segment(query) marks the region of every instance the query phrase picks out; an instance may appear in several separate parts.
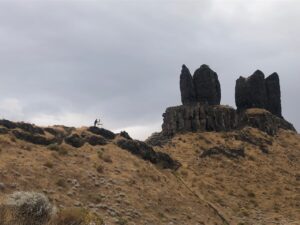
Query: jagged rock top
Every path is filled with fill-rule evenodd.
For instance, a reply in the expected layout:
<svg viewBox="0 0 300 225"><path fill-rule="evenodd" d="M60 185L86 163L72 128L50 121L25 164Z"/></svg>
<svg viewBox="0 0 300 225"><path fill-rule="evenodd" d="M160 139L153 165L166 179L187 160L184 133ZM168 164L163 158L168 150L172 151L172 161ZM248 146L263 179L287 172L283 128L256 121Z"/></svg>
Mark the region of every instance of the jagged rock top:
<svg viewBox="0 0 300 225"><path fill-rule="evenodd" d="M257 69L252 75L247 78L241 77L236 81L235 96L236 103L238 111L240 111L251 108L260 108L268 110L275 115L282 118L281 105L281 98L280 83L278 74L276 73L271 74L270 76L266 78L263 72Z"/></svg>
<svg viewBox="0 0 300 225"><path fill-rule="evenodd" d="M211 105L219 105L221 98L221 90L220 83L218 79L218 75L207 65L203 64L202 66L195 71L193 77L190 73L189 69L183 64L180 79L180 86L182 103L184 104L199 103Z"/></svg>
<svg viewBox="0 0 300 225"><path fill-rule="evenodd" d="M188 68L184 65L183 64L180 77L180 81L181 99L183 104L190 104L195 102L196 98L195 92L192 75L191 74Z"/></svg>

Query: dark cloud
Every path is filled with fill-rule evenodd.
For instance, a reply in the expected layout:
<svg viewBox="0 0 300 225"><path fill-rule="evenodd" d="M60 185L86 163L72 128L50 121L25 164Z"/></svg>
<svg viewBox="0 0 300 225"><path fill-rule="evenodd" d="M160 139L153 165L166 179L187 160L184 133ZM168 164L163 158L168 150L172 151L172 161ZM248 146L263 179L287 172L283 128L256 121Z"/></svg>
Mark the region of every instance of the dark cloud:
<svg viewBox="0 0 300 225"><path fill-rule="evenodd" d="M230 0L184 1L131 0L89 1L74 1L68 0L52 1L20 1L0 1L0 72L1 76L0 101L1 116L18 120L27 120L42 124L61 123L79 125L89 125L97 116L103 118L106 127L116 130L127 128L137 137L144 137L159 127L162 121L161 115L167 106L180 104L179 87L178 82L181 64L186 63L192 71L204 63L209 64L219 75L222 87L222 103L234 106L234 90L235 80L241 75L248 76L258 69L262 70L268 75L277 70L281 77L284 116L300 129L299 108L296 104L300 79L298 64L300 44L298 38L300 34L299 16L300 2L291 0L287 1L257 0L246 2Z"/></svg>

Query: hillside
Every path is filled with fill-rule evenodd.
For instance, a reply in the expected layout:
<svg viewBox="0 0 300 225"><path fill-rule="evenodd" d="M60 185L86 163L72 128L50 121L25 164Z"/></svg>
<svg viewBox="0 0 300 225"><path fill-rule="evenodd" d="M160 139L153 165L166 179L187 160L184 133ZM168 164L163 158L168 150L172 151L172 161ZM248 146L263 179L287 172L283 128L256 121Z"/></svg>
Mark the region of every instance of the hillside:
<svg viewBox="0 0 300 225"><path fill-rule="evenodd" d="M293 131L281 130L275 136L271 136L255 128L246 127L240 130L221 132L187 132L178 134L166 141L164 145L154 147L155 152L145 143L131 140L126 133L110 136L108 131L103 129L101 135L91 132L96 128L82 128L78 129L59 126L48 128L42 128L22 123L12 123L9 127L6 121L2 122L0 141L0 189L0 198L3 205L8 195L17 191L32 191L44 193L59 210L72 207L86 208L99 214L106 224L167 225L190 225L199 224L214 225L229 224L234 225L251 224L300 224L300 198L299 194L300 172L300 136ZM73 137L71 142L69 137Z"/></svg>

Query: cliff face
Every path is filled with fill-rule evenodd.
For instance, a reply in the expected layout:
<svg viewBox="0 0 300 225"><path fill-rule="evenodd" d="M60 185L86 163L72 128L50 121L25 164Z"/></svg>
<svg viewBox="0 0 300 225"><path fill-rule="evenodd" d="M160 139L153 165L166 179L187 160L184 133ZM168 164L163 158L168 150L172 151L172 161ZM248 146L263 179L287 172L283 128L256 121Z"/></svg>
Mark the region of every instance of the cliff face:
<svg viewBox="0 0 300 225"><path fill-rule="evenodd" d="M293 125L283 119L277 117L266 110L253 108L239 113L233 108L226 106L213 106L197 104L192 105L185 105L167 108L166 112L162 115L164 119L162 127L162 133L167 136L172 136L177 133L203 131L214 131L218 132L223 131L228 131L237 129L241 129L247 126L257 128L271 135L275 135L279 129L291 130L295 131Z"/></svg>
<svg viewBox="0 0 300 225"><path fill-rule="evenodd" d="M203 105L199 103L191 105L185 105L167 108L166 112L163 115L164 121L162 126L163 134L171 136L179 132L186 132L193 131L191 132L200 131L227 131L236 128L238 124L237 121L237 115L234 109L230 107L220 106L215 106Z"/></svg>

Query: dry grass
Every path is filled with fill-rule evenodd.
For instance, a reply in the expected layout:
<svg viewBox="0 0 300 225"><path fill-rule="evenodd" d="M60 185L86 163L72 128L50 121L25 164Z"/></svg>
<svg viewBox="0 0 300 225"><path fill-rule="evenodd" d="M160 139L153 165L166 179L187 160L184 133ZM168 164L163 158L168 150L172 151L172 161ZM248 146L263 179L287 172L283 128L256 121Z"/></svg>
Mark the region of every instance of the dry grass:
<svg viewBox="0 0 300 225"><path fill-rule="evenodd" d="M183 165L176 173L169 170L162 170L148 162L142 160L110 143L104 147L85 145L81 148L77 149L64 145L44 147L30 144L30 150L23 149L26 143L18 140L12 141L9 135L0 135L0 178L5 187L0 194L0 203L5 196L17 190L45 192L53 204L58 207L58 216L52 223L62 224L62 221L84 221L88 218L103 218L107 224L170 224L204 224L209 225L224 224L218 215L208 206L207 202L211 203L231 224L271 224L275 223L288 224L296 224L300 220L299 205L300 137L292 132L282 131L276 138L272 138L254 129L249 129L250 134L263 140L270 140L274 143L268 146L269 154L263 154L258 146L236 140L234 132L222 133L192 133L175 136L170 143L156 150L168 153ZM246 157L237 159L229 159L221 155L204 158L199 157L203 151L220 145L232 148L241 146L245 147ZM89 208L101 216L93 214L81 208ZM68 154L61 154L62 149Z"/></svg>

